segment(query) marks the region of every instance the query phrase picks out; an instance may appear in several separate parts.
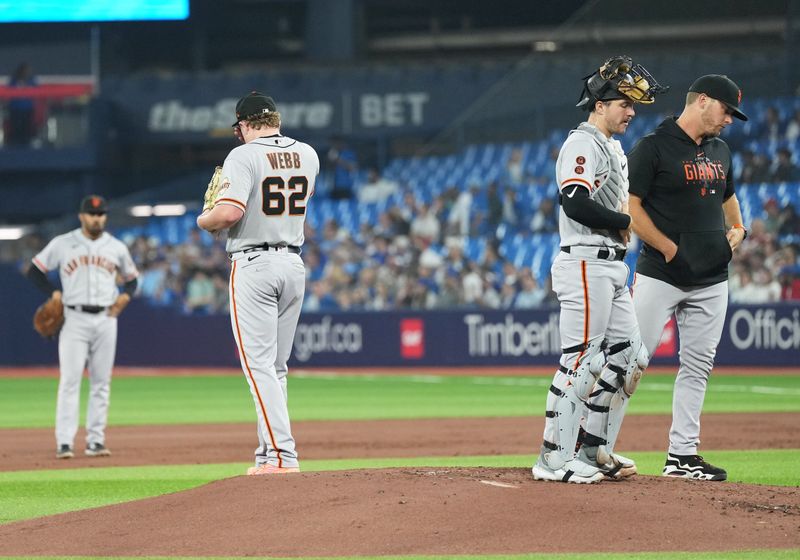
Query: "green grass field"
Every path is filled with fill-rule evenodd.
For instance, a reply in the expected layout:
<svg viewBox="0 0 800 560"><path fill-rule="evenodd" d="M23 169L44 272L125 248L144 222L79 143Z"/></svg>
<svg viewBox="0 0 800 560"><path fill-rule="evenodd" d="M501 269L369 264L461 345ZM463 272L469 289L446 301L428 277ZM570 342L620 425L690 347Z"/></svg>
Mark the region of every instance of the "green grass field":
<svg viewBox="0 0 800 560"><path fill-rule="evenodd" d="M390 419L417 418L516 416L540 415L543 410L546 391L552 379L543 377L366 376L315 376L290 378L289 404L292 420ZM203 377L124 377L113 380L109 425L145 425L152 424L248 422L254 420L252 402L244 378L237 376L207 376ZM704 406L704 412L800 412L800 376L729 376L712 378ZM52 427L57 379L48 378L0 378L0 428ZM643 381L629 407L629 414L667 414L671 412L672 377L655 376ZM82 386L84 401L88 390L88 382Z"/></svg>
<svg viewBox="0 0 800 560"><path fill-rule="evenodd" d="M290 379L290 407L293 420L371 419L457 417L524 416L541 414L549 377L357 376L299 376ZM0 523L128 501L192 488L211 481L241 474L246 465L242 463L202 465L102 468L43 471L0 472ZM245 381L239 376L204 376L200 377L126 377L114 379L109 424L118 426L155 424L253 422L252 404ZM796 375L772 376L733 376L712 378L705 403L704 413L729 412L800 412L800 372ZM0 378L0 428L51 428L57 380L48 378L6 378ZM711 462L725 463L731 481L800 487L800 450L731 451L707 450L704 454ZM403 466L478 466L530 468L534 454L521 456L454 457L304 461L304 471ZM655 376L645 379L632 400L628 414L669 414L671 409L672 377ZM673 558L732 559L799 558L799 550L700 554L627 554L625 558L650 559ZM615 556L599 554L445 557L488 560L501 559L603 559ZM631 453L643 474L658 474L663 464L663 452ZM407 556L401 560L444 558ZM752 466L770 464L769 470Z"/></svg>

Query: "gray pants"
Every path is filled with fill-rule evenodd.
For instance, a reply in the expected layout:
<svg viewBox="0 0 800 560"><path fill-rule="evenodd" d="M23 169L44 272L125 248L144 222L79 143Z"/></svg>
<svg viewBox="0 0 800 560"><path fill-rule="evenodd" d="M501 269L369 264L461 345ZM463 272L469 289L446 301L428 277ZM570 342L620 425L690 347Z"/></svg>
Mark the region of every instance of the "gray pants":
<svg viewBox="0 0 800 560"><path fill-rule="evenodd" d="M298 462L294 439L291 432L287 403L286 376L288 372L287 366L302 305L305 283L305 268L300 256L292 253L254 252L239 255L233 262L230 283L230 308L232 329L238 348L243 371L251 390L257 414L259 446L255 452L257 464L269 463L282 467L297 467Z"/></svg>
<svg viewBox="0 0 800 560"><path fill-rule="evenodd" d="M643 342L650 356L655 352L666 323L674 313L677 320L680 345L679 358L680 364L674 387L672 424L669 435L669 453L681 455L695 455L700 442L700 417L709 376L711 372L716 351L722 332L727 309L728 287L727 281L709 286L687 288L678 287L637 273L633 288L633 302Z"/></svg>
<svg viewBox="0 0 800 560"><path fill-rule="evenodd" d="M117 330L117 318L109 316L105 313L91 314L65 308L65 322L59 336L59 352L60 378L57 403L55 436L58 445L73 445L79 422L79 406L81 381L84 369L88 369L90 384L86 423L87 443L105 443L105 436L110 396L110 387L116 348Z"/></svg>

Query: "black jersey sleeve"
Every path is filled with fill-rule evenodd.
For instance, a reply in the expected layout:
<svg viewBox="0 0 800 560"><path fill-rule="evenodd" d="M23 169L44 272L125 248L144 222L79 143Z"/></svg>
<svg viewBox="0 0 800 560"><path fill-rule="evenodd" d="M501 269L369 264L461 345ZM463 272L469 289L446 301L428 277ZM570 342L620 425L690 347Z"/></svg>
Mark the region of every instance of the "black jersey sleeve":
<svg viewBox="0 0 800 560"><path fill-rule="evenodd" d="M124 284L122 291L132 297L136 290L138 283L137 278L134 278Z"/></svg>
<svg viewBox="0 0 800 560"><path fill-rule="evenodd" d="M34 285L47 295L49 296L58 289L37 266L31 265L29 268L26 276Z"/></svg>
<svg viewBox="0 0 800 560"><path fill-rule="evenodd" d="M587 188L578 184L571 184L563 188L561 194L561 203L565 213L568 217L590 228L621 230L627 229L630 224L631 219L629 215L608 209L591 199Z"/></svg>
<svg viewBox="0 0 800 560"><path fill-rule="evenodd" d="M646 198L658 166L658 155L654 144L649 137L644 137L638 141L627 157L628 163L629 192L641 198Z"/></svg>

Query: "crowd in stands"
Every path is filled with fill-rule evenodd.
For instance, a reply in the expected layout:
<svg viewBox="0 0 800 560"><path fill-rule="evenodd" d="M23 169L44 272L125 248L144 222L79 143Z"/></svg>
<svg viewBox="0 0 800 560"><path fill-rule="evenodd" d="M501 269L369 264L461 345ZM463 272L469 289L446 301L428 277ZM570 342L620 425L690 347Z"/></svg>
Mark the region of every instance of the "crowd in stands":
<svg viewBox="0 0 800 560"><path fill-rule="evenodd" d="M526 309L558 305L550 286L549 267L553 252L537 268L512 257L503 242L512 231L523 244L557 244L557 201L553 175L557 146L551 145L538 174L525 165L522 150L512 148L500 174L481 183L470 180L466 188L446 187L424 196L401 179L384 177L376 168L359 173L357 154L340 141L327 153L329 192L318 192L310 206L325 198L351 201L360 205L383 205L376 219L345 228L335 215L321 220L307 220L303 257L308 272L304 311L479 308L484 309ZM222 241L194 229L185 241L171 244L145 234L126 239L141 273L140 295L154 305L177 308L188 314L227 313L229 264ZM735 253L730 268L730 301L737 303L758 303L800 300L800 217L792 202L772 196L753 212L748 240ZM735 164L737 185L767 183L769 189L785 182L800 182L800 176L792 147L800 145L800 110L782 120L777 110L768 108L750 130L752 141L739 151ZM541 190L535 206L528 197L522 202L522 187ZM774 142L773 151L756 149L765 142ZM472 250L476 238L482 241L479 251Z"/></svg>
<svg viewBox="0 0 800 560"><path fill-rule="evenodd" d="M770 198L764 205L764 218L754 219L750 225L749 237L734 254L730 269L729 293L731 302L745 304L752 304L782 301L800 301L800 261L797 256L800 245L800 217L792 204L780 209L774 198Z"/></svg>

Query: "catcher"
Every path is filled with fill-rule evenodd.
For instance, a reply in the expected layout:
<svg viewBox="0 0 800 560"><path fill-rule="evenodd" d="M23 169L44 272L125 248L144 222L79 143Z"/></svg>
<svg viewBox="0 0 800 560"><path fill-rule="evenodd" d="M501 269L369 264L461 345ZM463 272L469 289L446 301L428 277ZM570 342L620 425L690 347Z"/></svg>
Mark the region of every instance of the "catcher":
<svg viewBox="0 0 800 560"><path fill-rule="evenodd" d="M585 77L578 108L588 113L585 121L572 131L562 146L556 165L560 204L559 223L561 249L552 266L552 284L561 305L560 324L562 355L546 400L545 426L540 455L532 470L534 479L572 483L595 483L606 477L617 479L631 476L637 473L635 462L614 452L615 441L628 396L633 393L649 358L643 346L627 284L628 266L623 262L633 223L629 213L627 159L619 142L613 136L624 134L635 113L634 104L652 104L657 94L665 91L646 70L626 56L609 58L598 70ZM608 421L588 426L578 456L575 451L586 406L607 413ZM605 392L610 396L600 404L589 403L589 399Z"/></svg>
<svg viewBox="0 0 800 560"><path fill-rule="evenodd" d="M104 443L108 411L112 370L115 356L117 332L117 317L127 305L136 289L138 273L126 245L105 232L107 217L106 202L101 196L91 195L81 201L79 213L81 227L53 239L32 261L27 277L50 297L36 312L33 321L34 327L43 337L53 338L58 334L60 373L56 417L57 459L68 459L74 456L73 446L78 426L80 387L84 368L88 368L91 387L87 413L85 454L90 457L109 456L110 452ZM64 293L51 283L46 274L57 269ZM119 293L117 282L118 273L124 280L123 292Z"/></svg>

